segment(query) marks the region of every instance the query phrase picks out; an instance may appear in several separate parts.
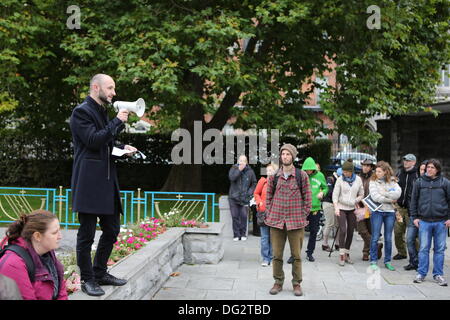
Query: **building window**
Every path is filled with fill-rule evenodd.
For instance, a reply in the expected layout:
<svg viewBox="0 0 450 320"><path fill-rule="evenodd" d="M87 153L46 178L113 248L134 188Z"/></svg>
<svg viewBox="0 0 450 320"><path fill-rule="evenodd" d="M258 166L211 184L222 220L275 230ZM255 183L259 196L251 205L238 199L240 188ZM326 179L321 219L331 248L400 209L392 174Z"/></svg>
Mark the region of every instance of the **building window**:
<svg viewBox="0 0 450 320"><path fill-rule="evenodd" d="M315 89L316 105L320 105L321 95L325 90L325 89L328 85L328 77L317 77L315 81L316 82L318 86Z"/></svg>

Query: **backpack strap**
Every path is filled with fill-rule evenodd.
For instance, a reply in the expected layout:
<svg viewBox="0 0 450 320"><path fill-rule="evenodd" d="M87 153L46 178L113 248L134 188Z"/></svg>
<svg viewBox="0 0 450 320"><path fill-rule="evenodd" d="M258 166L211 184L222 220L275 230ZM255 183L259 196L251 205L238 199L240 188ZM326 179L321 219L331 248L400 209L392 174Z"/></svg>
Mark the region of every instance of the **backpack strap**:
<svg viewBox="0 0 450 320"><path fill-rule="evenodd" d="M301 171L299 168L295 168L295 176L297 183L298 187L301 193L302 187L302 176ZM279 172L277 171L274 176L273 185L273 194L275 194L276 188L277 183L280 176L276 174ZM277 169L280 170L282 169Z"/></svg>
<svg viewBox="0 0 450 320"><path fill-rule="evenodd" d="M9 245L0 251L0 257L2 257L7 250L15 252L18 255L23 259L26 265L28 274L29 277L31 282L34 282L35 276L35 266L33 261L30 255L27 250L22 247L18 245Z"/></svg>
<svg viewBox="0 0 450 320"><path fill-rule="evenodd" d="M300 192L301 194L302 188L302 171L301 169L295 168L296 172L296 176L297 184Z"/></svg>

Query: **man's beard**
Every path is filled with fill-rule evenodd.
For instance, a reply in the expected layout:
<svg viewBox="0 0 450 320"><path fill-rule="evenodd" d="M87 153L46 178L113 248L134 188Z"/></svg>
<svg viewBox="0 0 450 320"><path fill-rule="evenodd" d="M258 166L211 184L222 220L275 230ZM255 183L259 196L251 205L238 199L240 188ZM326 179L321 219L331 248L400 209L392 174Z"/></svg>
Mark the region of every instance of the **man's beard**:
<svg viewBox="0 0 450 320"><path fill-rule="evenodd" d="M110 102L108 101L106 96L102 90L100 88L99 95L99 99L105 104L109 104Z"/></svg>
<svg viewBox="0 0 450 320"><path fill-rule="evenodd" d="M287 162L282 161L283 166L286 166L287 167L293 164L293 163L292 159L291 161L285 161Z"/></svg>

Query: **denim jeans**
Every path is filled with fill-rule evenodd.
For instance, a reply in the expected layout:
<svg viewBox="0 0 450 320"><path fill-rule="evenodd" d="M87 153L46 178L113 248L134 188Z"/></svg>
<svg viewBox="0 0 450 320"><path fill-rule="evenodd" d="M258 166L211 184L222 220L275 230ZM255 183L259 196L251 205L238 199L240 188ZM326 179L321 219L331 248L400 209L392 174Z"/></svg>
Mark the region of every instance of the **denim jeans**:
<svg viewBox="0 0 450 320"><path fill-rule="evenodd" d="M392 249L392 238L395 220L395 213L391 212L373 211L371 214L371 226L372 232L371 236L370 253L370 262L377 262L378 258L378 239L379 241L382 225L384 224L384 263L387 263L391 261Z"/></svg>
<svg viewBox="0 0 450 320"><path fill-rule="evenodd" d="M412 220L413 219L409 219L409 223L408 224L406 233L407 247L409 258L409 264L417 267L418 265L418 251L416 247L416 242L418 238L418 234L419 230L414 224Z"/></svg>
<svg viewBox="0 0 450 320"><path fill-rule="evenodd" d="M427 275L429 267L429 253L432 240L434 249L433 260L433 276L439 275L443 275L444 257L446 246L447 229L444 221L432 222L427 222L420 219L419 226L419 237L420 247L418 256L419 258L419 262L418 273L424 277Z"/></svg>
<svg viewBox="0 0 450 320"><path fill-rule="evenodd" d="M272 247L270 237L270 227L266 226L260 226L261 238L261 254L263 261L270 263L272 260Z"/></svg>

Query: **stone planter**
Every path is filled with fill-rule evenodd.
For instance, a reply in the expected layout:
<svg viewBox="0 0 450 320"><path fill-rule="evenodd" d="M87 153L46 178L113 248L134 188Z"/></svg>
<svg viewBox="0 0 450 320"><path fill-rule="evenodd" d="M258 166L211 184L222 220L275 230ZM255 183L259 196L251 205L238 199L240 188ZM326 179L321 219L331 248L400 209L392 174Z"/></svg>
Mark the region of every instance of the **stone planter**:
<svg viewBox="0 0 450 320"><path fill-rule="evenodd" d="M186 232L183 236L184 260L184 263L189 264L216 264L223 258L224 252L222 233L224 225L221 223L212 223L209 228L187 228Z"/></svg>
<svg viewBox="0 0 450 320"><path fill-rule="evenodd" d="M121 287L105 286L101 287L105 290L105 295L98 297L92 297L87 295L80 291L70 295L69 300L148 300L152 298L174 271L183 263L196 264L208 263L217 264L223 257L224 251L221 232L223 228L223 223L209 223L209 228L171 228L164 233L159 235L157 239L148 243L144 247L112 266L109 271L114 276L128 280L127 284Z"/></svg>

